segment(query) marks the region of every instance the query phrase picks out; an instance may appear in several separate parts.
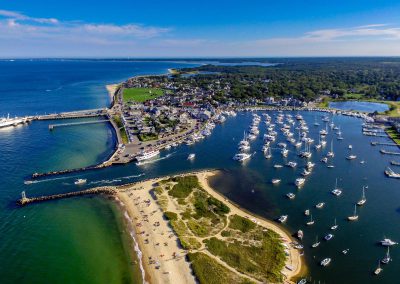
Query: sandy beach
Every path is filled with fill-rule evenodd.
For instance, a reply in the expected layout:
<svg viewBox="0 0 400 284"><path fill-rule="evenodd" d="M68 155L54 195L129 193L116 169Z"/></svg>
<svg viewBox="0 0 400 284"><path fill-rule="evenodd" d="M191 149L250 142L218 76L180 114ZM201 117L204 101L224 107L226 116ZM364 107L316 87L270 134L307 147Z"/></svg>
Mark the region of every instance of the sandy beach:
<svg viewBox="0 0 400 284"><path fill-rule="evenodd" d="M110 101L113 102L114 98L114 95L119 85L120 84L108 84L110 85L106 85L106 88L108 92L110 97Z"/></svg>
<svg viewBox="0 0 400 284"><path fill-rule="evenodd" d="M178 239L176 235L170 227L168 221L164 219L163 212L156 200L152 191L158 182L169 177L161 177L163 178L149 180L133 184L118 187L118 192L117 196L123 205L130 217L132 225L136 232L136 240L143 254L142 261L145 272L145 279L147 283L196 283L189 263L185 258L187 251L180 247ZM282 229L273 222L251 214L241 209L209 186L208 181L209 177L215 175L218 171L202 171L189 175L196 175L203 188L211 195L217 199L224 202L231 210L231 214L236 214L240 216L248 218L254 222L277 233L281 236L282 240L289 250L289 255L287 259L286 266L282 272L285 276L287 283L294 283L287 280L289 280L301 272L302 264L301 256L298 251L289 245L292 240L289 234Z"/></svg>

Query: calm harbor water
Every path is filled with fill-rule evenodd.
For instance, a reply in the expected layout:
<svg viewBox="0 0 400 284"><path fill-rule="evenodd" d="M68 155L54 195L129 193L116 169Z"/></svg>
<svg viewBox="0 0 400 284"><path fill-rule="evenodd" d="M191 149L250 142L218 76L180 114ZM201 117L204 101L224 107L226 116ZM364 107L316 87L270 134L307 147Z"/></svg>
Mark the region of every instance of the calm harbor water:
<svg viewBox="0 0 400 284"><path fill-rule="evenodd" d="M209 168L224 169L224 174L214 178L211 183L219 191L243 207L266 218L274 219L282 214L290 215L284 228L293 233L299 229L304 231L305 256L311 277L324 283L393 283L397 281L396 269L400 260L400 248L393 248L391 252L394 261L385 267L383 272L377 277L371 274L386 251L375 243L385 236L400 241L400 229L398 222L400 215L398 181L384 177L383 171L393 157L380 155L378 147L371 146L370 141L386 141L386 138L372 138L361 135L361 120L343 116L334 116L334 122L342 128L344 140L339 141L329 133L328 141L333 139L335 155L332 170L318 161L327 150L313 151L312 161L317 165L301 191L294 188L293 181L299 176L305 161L297 157L295 147L289 146L290 153L287 159L282 158L278 150L274 150L272 160L266 160L260 151L262 144L262 135L267 129L260 123L260 137L251 144L251 151L255 153L251 160L242 165L232 160L239 141L252 120L251 113L241 113L236 117L228 118L225 123L216 127L211 136L192 146L182 146L162 153L159 160L140 166L131 164L42 180L36 184L24 185L23 180L33 172L79 167L99 162L111 153L114 143L112 131L107 124L62 128L49 132L47 128L49 122L35 122L30 125L0 131L1 178L2 184L0 194L0 279L4 283L140 283L140 270L133 257L127 253L122 215L114 204L100 197L67 199L20 208L13 205L23 189L30 196L71 191L90 187L95 185L116 184L187 171ZM60 97L55 110L99 107L107 104L107 94L101 87L110 80L103 69L104 75L88 80L86 84L100 87L101 93L86 91L103 102L84 106L75 98L71 99L71 108L65 94ZM359 210L360 220L351 224L344 219L353 212L353 204L360 198L362 185L368 185L366 205ZM327 233L335 217L339 226L330 242L321 241L320 247L316 249L309 248L317 235L320 239ZM301 112L310 127L310 135L318 142L317 135L320 128L312 126L316 118L321 124L322 113ZM146 65L146 73L160 73L179 64L157 62L155 66ZM282 164L290 160L298 161L297 169L283 168L278 170L272 167L277 163ZM342 196L337 198L330 194L337 177L343 190ZM307 207L311 210L316 222L314 226L306 227L307 217L302 213ZM18 104L2 90L1 100L15 104L15 111L3 109L18 114ZM348 144L353 144L353 151L359 158L354 161L347 161ZM333 259L329 267L322 268L317 264L325 256ZM78 188L72 182L77 178L88 178L88 184ZM46 112L46 106L38 106L26 112ZM120 72L120 79L136 74L123 66L128 73ZM327 202L324 209L318 210L312 206L321 201ZM282 178L281 185L273 186L269 181L273 178ZM289 192L297 193L295 200L288 200L284 195ZM187 160L188 153L196 153L196 159L192 162ZM347 247L351 249L345 257L340 252ZM279 134L276 144L284 137ZM91 70L102 69L92 65ZM62 68L64 63L59 63L58 69Z"/></svg>
<svg viewBox="0 0 400 284"><path fill-rule="evenodd" d="M329 107L342 110L352 110L357 111L370 112L371 113L376 111L379 112L383 112L389 110L389 106L387 104L381 103L372 102L358 101L345 101L341 102L331 102L329 103Z"/></svg>

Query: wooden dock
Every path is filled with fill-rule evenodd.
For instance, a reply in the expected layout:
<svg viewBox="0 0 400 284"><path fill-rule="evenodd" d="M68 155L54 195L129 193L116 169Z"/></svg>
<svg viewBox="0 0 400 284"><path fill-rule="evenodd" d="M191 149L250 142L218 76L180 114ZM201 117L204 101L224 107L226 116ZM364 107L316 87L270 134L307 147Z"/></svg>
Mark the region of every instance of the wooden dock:
<svg viewBox="0 0 400 284"><path fill-rule="evenodd" d="M48 201L53 200L66 198L86 195L103 194L110 195L114 195L118 192L115 188L111 187L98 187L100 188L96 188L85 190L72 192L52 195L36 197L29 198L27 197L26 196L25 192L22 192L22 197L17 202L18 205L23 206L33 203Z"/></svg>
<svg viewBox="0 0 400 284"><path fill-rule="evenodd" d="M106 119L102 120L93 121L79 122L71 123L53 124L49 124L49 130L54 130L54 128L59 127L75 126L80 125L95 124L99 123L110 122L110 120Z"/></svg>

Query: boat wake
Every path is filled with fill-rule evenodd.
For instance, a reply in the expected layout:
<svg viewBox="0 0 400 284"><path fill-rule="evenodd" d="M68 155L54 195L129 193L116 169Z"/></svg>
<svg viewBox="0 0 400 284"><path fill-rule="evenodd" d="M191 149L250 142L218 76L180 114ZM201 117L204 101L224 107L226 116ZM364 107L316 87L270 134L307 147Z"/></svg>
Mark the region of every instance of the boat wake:
<svg viewBox="0 0 400 284"><path fill-rule="evenodd" d="M39 183L48 182L57 180L61 180L73 178L78 177L76 176L67 176L65 177L49 178L45 179L35 180L25 180L24 183L26 185L34 184Z"/></svg>
<svg viewBox="0 0 400 284"><path fill-rule="evenodd" d="M140 177L145 175L145 173L140 173L142 174L126 176L117 178L116 179L108 180L104 179L106 180L91 181L89 184L89 185L106 184L111 184L117 182L122 182L124 180L136 178Z"/></svg>

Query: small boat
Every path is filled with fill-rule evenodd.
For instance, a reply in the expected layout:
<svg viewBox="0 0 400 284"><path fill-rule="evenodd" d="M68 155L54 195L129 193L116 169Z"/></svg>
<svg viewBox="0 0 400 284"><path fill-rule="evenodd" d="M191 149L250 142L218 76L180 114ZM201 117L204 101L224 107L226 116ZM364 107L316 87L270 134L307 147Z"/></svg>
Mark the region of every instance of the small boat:
<svg viewBox="0 0 400 284"><path fill-rule="evenodd" d="M393 171L393 170L388 167L387 168L385 171L385 173L388 177L395 178L400 178L400 173L397 173Z"/></svg>
<svg viewBox="0 0 400 284"><path fill-rule="evenodd" d="M298 178L295 180L295 184L297 187L301 187L303 184L304 186L305 180L304 178Z"/></svg>
<svg viewBox="0 0 400 284"><path fill-rule="evenodd" d="M327 165L327 168L334 168L336 166L332 165Z"/></svg>
<svg viewBox="0 0 400 284"><path fill-rule="evenodd" d="M287 166L293 168L297 166L297 163L293 161L289 161L286 165Z"/></svg>
<svg viewBox="0 0 400 284"><path fill-rule="evenodd" d="M363 191L361 199L357 202L357 205L360 206L364 205L366 202L367 201L365 195L365 188L363 185Z"/></svg>
<svg viewBox="0 0 400 284"><path fill-rule="evenodd" d="M350 155L345 158L348 160L353 160L357 158L357 156L353 154Z"/></svg>
<svg viewBox="0 0 400 284"><path fill-rule="evenodd" d="M288 215L281 215L278 220L281 224L282 223L286 222L286 221L288 217Z"/></svg>
<svg viewBox="0 0 400 284"><path fill-rule="evenodd" d="M323 202L319 202L321 203L318 203L315 207L319 209L322 209L324 207L325 203Z"/></svg>
<svg viewBox="0 0 400 284"><path fill-rule="evenodd" d="M300 280L296 283L299 284L306 284L307 283L307 279L304 278Z"/></svg>
<svg viewBox="0 0 400 284"><path fill-rule="evenodd" d="M320 263L320 265L325 267L325 266L329 265L330 261L331 263L331 258L327 258L323 259Z"/></svg>
<svg viewBox="0 0 400 284"><path fill-rule="evenodd" d="M294 199L295 198L295 194L291 193L287 193L286 196L290 199Z"/></svg>
<svg viewBox="0 0 400 284"><path fill-rule="evenodd" d="M312 215L310 215L310 222L309 220L306 224L309 226L314 224L315 222L312 217Z"/></svg>
<svg viewBox="0 0 400 284"><path fill-rule="evenodd" d="M318 240L318 236L316 236L316 240L315 243L312 244L311 247L314 248L318 247L320 244L320 242Z"/></svg>
<svg viewBox="0 0 400 284"><path fill-rule="evenodd" d="M325 157L321 159L321 162L326 163L328 162L328 159L329 158Z"/></svg>
<svg viewBox="0 0 400 284"><path fill-rule="evenodd" d="M329 234L327 235L323 238L327 241L331 240L334 236L333 234Z"/></svg>
<svg viewBox="0 0 400 284"><path fill-rule="evenodd" d="M384 246L390 246L397 245L398 243L388 238L384 238L381 242L380 240L381 245Z"/></svg>
<svg viewBox="0 0 400 284"><path fill-rule="evenodd" d="M73 183L76 185L81 185L86 183L87 181L87 179L78 179Z"/></svg>
<svg viewBox="0 0 400 284"><path fill-rule="evenodd" d="M272 179L271 183L273 184L277 184L281 182L281 180L279 179Z"/></svg>
<svg viewBox="0 0 400 284"><path fill-rule="evenodd" d="M389 246L387 249L387 252L385 256L381 261L383 264L388 264L391 260L390 254L389 251Z"/></svg>
<svg viewBox="0 0 400 284"><path fill-rule="evenodd" d="M306 169L305 168L301 174L304 176L307 176L311 174L311 171L310 171Z"/></svg>
<svg viewBox="0 0 400 284"><path fill-rule="evenodd" d="M304 234L302 230L298 230L297 234L297 238L301 240L303 239L304 235Z"/></svg>
<svg viewBox="0 0 400 284"><path fill-rule="evenodd" d="M348 148L351 149L352 149L352 145L348 145Z"/></svg>
<svg viewBox="0 0 400 284"><path fill-rule="evenodd" d="M330 227L331 230L335 230L339 227L338 226L336 222L336 217L334 220L334 225Z"/></svg>
<svg viewBox="0 0 400 284"><path fill-rule="evenodd" d="M349 249L346 249L342 251L342 254L346 255L349 251Z"/></svg>
<svg viewBox="0 0 400 284"><path fill-rule="evenodd" d="M189 155L187 159L190 160L191 160L195 159L195 155L196 154L193 153L189 154Z"/></svg>
<svg viewBox="0 0 400 284"><path fill-rule="evenodd" d="M282 149L281 153L283 157L287 157L288 156L288 152L290 152L285 148L283 149Z"/></svg>
<svg viewBox="0 0 400 284"><path fill-rule="evenodd" d="M374 274L377 275L381 273L383 269L380 267L380 263L378 260L378 267L375 269Z"/></svg>
<svg viewBox="0 0 400 284"><path fill-rule="evenodd" d="M304 211L304 214L307 216L311 215L310 214L310 210L308 209Z"/></svg>
<svg viewBox="0 0 400 284"><path fill-rule="evenodd" d="M342 190L339 188L338 189L337 182L337 177L336 179L335 187L331 192L332 194L336 196L340 196L342 194Z"/></svg>
<svg viewBox="0 0 400 284"><path fill-rule="evenodd" d="M354 214L348 217L347 219L350 221L354 221L358 220L359 215L358 217L356 210L356 204L354 207Z"/></svg>
<svg viewBox="0 0 400 284"><path fill-rule="evenodd" d="M274 167L275 168L282 168L283 166L279 164L275 164Z"/></svg>
<svg viewBox="0 0 400 284"><path fill-rule="evenodd" d="M331 148L329 152L327 153L327 157L334 157L335 153L334 155L333 148L333 139L331 142Z"/></svg>
<svg viewBox="0 0 400 284"><path fill-rule="evenodd" d="M266 155L265 153L265 158L268 159L272 158L271 148L269 146Z"/></svg>

